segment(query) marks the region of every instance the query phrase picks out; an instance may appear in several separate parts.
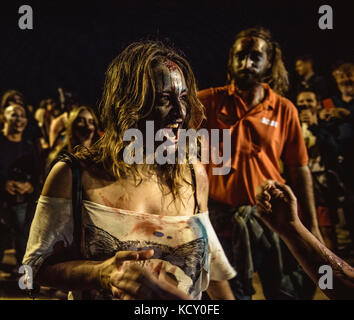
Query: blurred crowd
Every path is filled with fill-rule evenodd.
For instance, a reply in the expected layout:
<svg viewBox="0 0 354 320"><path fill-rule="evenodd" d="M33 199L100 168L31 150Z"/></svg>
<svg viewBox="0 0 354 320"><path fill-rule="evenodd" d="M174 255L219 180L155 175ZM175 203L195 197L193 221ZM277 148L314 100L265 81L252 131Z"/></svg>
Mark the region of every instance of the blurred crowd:
<svg viewBox="0 0 354 320"><path fill-rule="evenodd" d="M59 154L73 151L77 145L89 146L97 140L102 134L99 127L99 122L92 107L82 105L75 94L59 88L57 96L45 98L35 107L27 102L25 93L15 90L8 90L2 94L0 114L1 131L0 136L0 211L0 263L6 249L15 248L17 262L20 266L25 251L27 238L37 199L40 193L43 183L52 163ZM312 174L319 225L326 246L334 252L338 252L338 224L346 232L351 240L345 250L350 250L354 243L354 165L354 64L339 62L331 69L332 79L326 79L315 72L313 59L307 55L297 59L293 65L296 76L293 81L288 96L297 107L310 160L309 165Z"/></svg>
<svg viewBox="0 0 354 320"><path fill-rule="evenodd" d="M349 233L352 244L354 239L354 216L352 210L354 202L354 146L353 142L354 90L354 64L340 62L334 65L331 71L332 79L326 79L315 73L311 57L305 56L298 59L295 64L298 80L293 87L293 101L297 106L301 123L303 136L305 140L309 156L309 167L312 173L319 225L327 247L334 251L338 250L336 227L340 222ZM331 83L334 79L336 87L331 90ZM339 212L344 213L339 216Z"/></svg>
<svg viewBox="0 0 354 320"><path fill-rule="evenodd" d="M71 92L67 92L59 87L57 97L42 99L37 109L27 103L25 95L21 92L16 90L9 90L2 94L0 117L1 126L0 141L1 156L0 163L0 261L2 261L5 249L15 248L17 265L14 271L16 275L25 252L29 230L36 206L36 201L39 196L46 176L51 168L51 164L58 155L67 152L73 152L75 147L79 145L88 147L98 139L100 133L97 118L94 111L91 107L81 105Z"/></svg>

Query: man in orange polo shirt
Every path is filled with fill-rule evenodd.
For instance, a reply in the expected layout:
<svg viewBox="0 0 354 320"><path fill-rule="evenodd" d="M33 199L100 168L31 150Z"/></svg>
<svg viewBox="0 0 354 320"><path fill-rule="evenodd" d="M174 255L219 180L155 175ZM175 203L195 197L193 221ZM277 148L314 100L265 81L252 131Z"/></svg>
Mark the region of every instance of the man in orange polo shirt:
<svg viewBox="0 0 354 320"><path fill-rule="evenodd" d="M253 291L252 284L253 271L258 271L263 287L263 291L267 299L289 299L298 297L296 287L285 274L279 239L259 219L255 208L256 190L265 180L270 179L283 183L286 179L282 178L280 160L285 164L288 178L299 199L304 222L313 233L322 240L319 230L314 202L311 174L307 166L308 156L303 138L296 108L290 101L280 95L287 89L288 83L287 73L282 60L280 48L273 40L270 32L262 28L251 28L239 33L230 51L228 66L228 86L207 89L199 92L199 98L206 108L206 128L211 129L230 129L231 137L231 171L226 175L214 175L212 170L215 165L211 163L206 166L210 184L210 198L209 209L212 222L225 249L239 274L231 283L235 296L239 299L251 299Z"/></svg>

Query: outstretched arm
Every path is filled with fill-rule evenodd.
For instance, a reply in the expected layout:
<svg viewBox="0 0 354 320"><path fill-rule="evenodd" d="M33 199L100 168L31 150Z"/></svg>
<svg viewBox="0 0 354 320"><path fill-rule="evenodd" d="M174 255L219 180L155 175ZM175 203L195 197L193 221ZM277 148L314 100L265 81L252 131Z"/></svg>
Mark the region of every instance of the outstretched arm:
<svg viewBox="0 0 354 320"><path fill-rule="evenodd" d="M300 203L300 207L302 211L303 215L304 222L306 226L313 234L316 237L323 243L323 239L319 229L317 216L314 197L312 177L311 173L308 166L301 166L299 167L288 167L288 171L290 179L291 185Z"/></svg>
<svg viewBox="0 0 354 320"><path fill-rule="evenodd" d="M333 289L327 289L323 290L326 295L332 299L353 299L354 295L354 269L322 244L318 239L309 232L301 222L297 215L297 201L290 187L273 181L268 181L263 187L261 192L257 196L257 208L263 221L273 230L279 234L303 268L316 284L317 284L322 274L319 273L319 268L324 265L330 266L333 271Z"/></svg>

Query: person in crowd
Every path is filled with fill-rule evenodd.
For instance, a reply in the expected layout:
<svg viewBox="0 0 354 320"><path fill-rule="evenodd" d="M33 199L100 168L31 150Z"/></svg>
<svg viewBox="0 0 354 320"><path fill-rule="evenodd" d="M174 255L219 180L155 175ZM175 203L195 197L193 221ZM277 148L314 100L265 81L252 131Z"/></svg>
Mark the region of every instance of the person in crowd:
<svg viewBox="0 0 354 320"><path fill-rule="evenodd" d="M290 250L317 286L324 275L319 269L324 266L328 266L332 269L333 283L324 282L320 287L327 296L332 299L353 299L354 295L354 268L333 253L316 238L302 223L298 216L297 207L297 200L290 187L281 183L274 181L267 181L259 191L257 198L257 210L262 220L266 224L275 232L279 234Z"/></svg>
<svg viewBox="0 0 354 320"><path fill-rule="evenodd" d="M340 94L321 101L324 107L318 116L325 122L327 127L332 133L335 138L338 148L338 154L336 166L340 176L345 186L346 194L344 204L344 211L346 222L350 232L352 244L354 246L354 216L351 211L354 205L354 132L353 128L354 124L354 63L344 62L338 62L333 68L332 74L336 82Z"/></svg>
<svg viewBox="0 0 354 320"><path fill-rule="evenodd" d="M49 133L51 122L55 119L56 104L54 100L50 98L47 99L44 99L40 102L39 107L36 111L34 116L42 133L42 140L43 138L42 147L45 148L49 148Z"/></svg>
<svg viewBox="0 0 354 320"><path fill-rule="evenodd" d="M312 174L314 187L315 199L320 230L326 245L330 250L337 251L337 246L335 225L338 223L337 209L342 206L341 201L344 196L344 190L343 185L336 171L330 169L335 161L336 156L336 145L334 137L320 121L318 116L319 102L315 92L307 90L299 93L297 97L297 106L303 134L309 155L309 167Z"/></svg>
<svg viewBox="0 0 354 320"><path fill-rule="evenodd" d="M50 153L47 161L49 166L53 162L60 153L65 152L74 153L75 147L80 146L89 147L98 140L99 136L98 127L98 120L92 108L84 106L73 109L69 115L68 122L66 129L64 141L58 144L56 148Z"/></svg>
<svg viewBox="0 0 354 320"><path fill-rule="evenodd" d="M26 141L27 140L31 140L39 152L40 146L41 131L34 117L33 110L33 106L28 104L25 97L23 93L17 90L10 89L6 91L3 95L1 101L1 114L3 114L5 108L11 104L15 104L23 106L25 109L27 117L27 125L25 130L23 134Z"/></svg>
<svg viewBox="0 0 354 320"><path fill-rule="evenodd" d="M79 106L78 99L76 95L70 92L66 91L65 92L62 88L58 88L60 105L61 105L62 112L59 116L52 120L50 127L49 134L49 148L55 148L57 144L58 144L64 140L65 136L64 134L68 123L68 118L71 111Z"/></svg>
<svg viewBox="0 0 354 320"><path fill-rule="evenodd" d="M1 109L3 110L10 104L16 104L24 106L26 105L26 101L24 95L20 91L11 89L12 90L7 90L3 95L1 101Z"/></svg>
<svg viewBox="0 0 354 320"><path fill-rule="evenodd" d="M206 290L212 299L234 299L228 280L236 275L228 261L208 217L208 180L203 167L200 163L159 164L155 162L131 163L126 159L132 140L123 138L128 129L138 129L147 140L145 130L149 124L154 123L153 136L162 129L170 143L176 146L178 139L178 129L198 128L204 116L203 107L197 97L196 82L189 63L173 50L158 42L146 41L132 44L114 59L107 71L100 111L104 134L96 143L87 148L83 147L76 153L81 169L82 193L83 200L79 205L79 215L81 222L78 227L73 221L74 210L71 195L78 192L72 182L73 172L66 162L57 162L49 174L39 199L23 263L32 267L35 281L41 285L72 291L71 297L88 299L101 298L124 298L115 277L121 266L117 261L120 251L135 251L144 249L149 251L134 257L134 262L147 269L158 279L165 274L166 281L194 299L200 298L202 291ZM151 141L154 151L161 145L157 142ZM147 150L145 142L141 148Z"/></svg>
<svg viewBox="0 0 354 320"><path fill-rule="evenodd" d="M306 90L311 90L315 92L319 97L321 99L327 98L330 94L328 85L326 80L321 76L317 75L314 71L313 60L310 55L305 55L296 59L295 66L296 73L298 77L297 81L294 86L294 92L295 98L299 92Z"/></svg>
<svg viewBox="0 0 354 320"><path fill-rule="evenodd" d="M288 78L279 46L273 39L271 33L263 28L251 28L238 33L229 53L227 85L222 87L206 89L199 92L199 98L205 107L207 120L205 126L209 129L230 129L231 139L231 166L229 174L222 176L212 175L213 164L208 164L206 168L210 182L209 201L210 217L226 253L239 275L229 282L237 299L250 299L253 293L252 280L254 271L258 271L266 299L288 299L297 297L297 293L283 268L281 248L278 239L257 217L255 203L255 188L266 179L273 179L284 183L278 159L283 159L291 183L299 198L304 221L313 234L323 242L319 229L314 199L311 173L307 165L308 157L303 138L296 108L290 101L280 95L288 89Z"/></svg>
<svg viewBox="0 0 354 320"><path fill-rule="evenodd" d="M1 187L0 194L1 218L6 224L12 232L14 237L17 263L20 266L25 252L27 237L35 199L38 189L39 170L37 166L37 157L35 148L31 141L25 140L23 134L28 122L26 112L23 106L11 103L4 110L2 115L3 129L0 135L0 149L3 150L0 160L0 181ZM2 257L8 239L13 237L7 232L0 232L0 257Z"/></svg>

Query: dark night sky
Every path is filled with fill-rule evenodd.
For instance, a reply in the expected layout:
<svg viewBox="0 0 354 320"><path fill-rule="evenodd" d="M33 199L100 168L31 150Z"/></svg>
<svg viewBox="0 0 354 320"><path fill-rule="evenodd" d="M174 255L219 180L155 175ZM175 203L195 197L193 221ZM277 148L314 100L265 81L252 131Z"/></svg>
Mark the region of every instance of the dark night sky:
<svg viewBox="0 0 354 320"><path fill-rule="evenodd" d="M7 5L0 3L0 35L1 39L0 62L0 93L10 88L16 88L24 92L31 103L38 103L40 99L55 94L57 86L62 86L78 92L83 102L95 106L101 95L105 70L112 59L130 42L151 36L170 39L176 46L184 51L197 77L199 88L222 85L225 81L225 73L228 50L236 33L246 27L260 24L270 29L281 46L288 71L293 71L295 57L305 53L311 53L315 59L318 72L327 76L331 65L336 59L354 60L353 23L354 18L353 1L284 1L280 2L243 0L225 1L221 0L209 1L196 0L184 1L166 0L84 1L39 1L11 0ZM18 8L24 4L31 4L34 11L34 30L24 30L18 29ZM334 16L334 30L320 30L318 26L318 8L324 4L332 5Z"/></svg>

